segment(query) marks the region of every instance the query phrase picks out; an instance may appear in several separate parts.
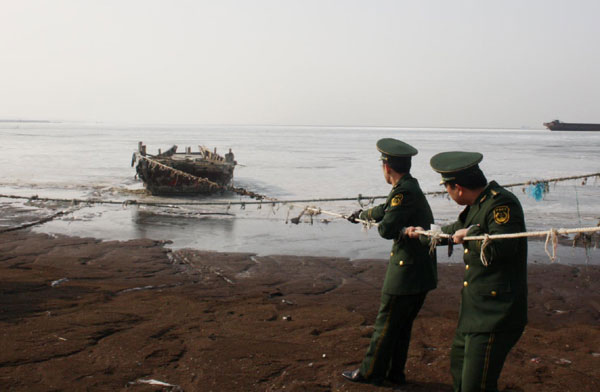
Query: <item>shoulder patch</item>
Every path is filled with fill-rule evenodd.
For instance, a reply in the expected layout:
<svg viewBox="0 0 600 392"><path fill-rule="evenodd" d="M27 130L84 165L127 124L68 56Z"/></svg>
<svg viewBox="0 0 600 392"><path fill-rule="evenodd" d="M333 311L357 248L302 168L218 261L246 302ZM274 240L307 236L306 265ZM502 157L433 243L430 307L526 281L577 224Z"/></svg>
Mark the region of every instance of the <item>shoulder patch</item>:
<svg viewBox="0 0 600 392"><path fill-rule="evenodd" d="M510 219L510 210L508 206L499 206L494 208L493 213L494 217L494 221L498 224L503 224L507 223Z"/></svg>
<svg viewBox="0 0 600 392"><path fill-rule="evenodd" d="M403 199L403 195L401 194L397 194L399 195L394 196L391 201L391 207L395 207L401 204Z"/></svg>

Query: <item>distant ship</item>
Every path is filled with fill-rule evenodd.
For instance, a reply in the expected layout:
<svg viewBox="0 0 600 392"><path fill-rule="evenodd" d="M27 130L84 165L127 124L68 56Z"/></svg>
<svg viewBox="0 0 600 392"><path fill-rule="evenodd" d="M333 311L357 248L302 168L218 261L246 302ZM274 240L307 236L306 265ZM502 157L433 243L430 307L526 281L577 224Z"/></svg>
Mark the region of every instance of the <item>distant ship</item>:
<svg viewBox="0 0 600 392"><path fill-rule="evenodd" d="M549 130L554 131L600 131L600 124L575 123L565 123L558 120L555 120L547 123L543 123Z"/></svg>

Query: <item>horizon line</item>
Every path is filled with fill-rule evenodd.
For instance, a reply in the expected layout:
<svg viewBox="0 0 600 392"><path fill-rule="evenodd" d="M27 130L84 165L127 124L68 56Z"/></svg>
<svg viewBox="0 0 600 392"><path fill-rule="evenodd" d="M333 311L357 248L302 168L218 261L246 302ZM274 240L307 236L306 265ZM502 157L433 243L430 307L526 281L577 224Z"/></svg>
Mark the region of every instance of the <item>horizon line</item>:
<svg viewBox="0 0 600 392"><path fill-rule="evenodd" d="M543 127L537 128L529 126L523 126L519 127L511 126L434 126L386 125L348 125L338 124L334 125L314 124L289 124L259 123L251 124L229 123L206 123L184 122L168 122L160 121L156 122L138 121L110 121L88 120L59 120L37 119L28 119L0 118L0 123L75 123L122 124L175 125L181 126L184 125L189 125L209 127L262 127L309 127L332 128L379 128L392 129L396 128L405 129L433 129L498 129L517 130L524 129L531 130L544 129Z"/></svg>

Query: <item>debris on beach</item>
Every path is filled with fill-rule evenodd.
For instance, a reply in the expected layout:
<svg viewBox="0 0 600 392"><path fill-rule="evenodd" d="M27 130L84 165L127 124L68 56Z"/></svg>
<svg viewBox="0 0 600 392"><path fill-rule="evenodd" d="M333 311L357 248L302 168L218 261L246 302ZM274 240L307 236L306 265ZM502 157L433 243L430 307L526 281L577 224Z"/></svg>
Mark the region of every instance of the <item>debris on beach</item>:
<svg viewBox="0 0 600 392"><path fill-rule="evenodd" d="M168 388L172 391L183 391L183 390L180 386L153 379L139 379L128 384L143 384L154 385Z"/></svg>
<svg viewBox="0 0 600 392"><path fill-rule="evenodd" d="M569 360L564 358L561 358L555 362L556 364L561 365L567 366L573 363Z"/></svg>
<svg viewBox="0 0 600 392"><path fill-rule="evenodd" d="M57 287L63 283L67 282L70 280L67 278L63 278L51 282L51 287Z"/></svg>

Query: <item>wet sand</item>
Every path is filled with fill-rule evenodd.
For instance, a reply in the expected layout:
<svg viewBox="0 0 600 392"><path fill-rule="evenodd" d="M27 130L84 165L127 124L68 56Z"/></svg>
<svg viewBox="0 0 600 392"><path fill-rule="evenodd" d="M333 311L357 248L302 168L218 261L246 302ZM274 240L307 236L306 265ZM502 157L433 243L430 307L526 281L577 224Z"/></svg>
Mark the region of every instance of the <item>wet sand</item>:
<svg viewBox="0 0 600 392"><path fill-rule="evenodd" d="M91 390L95 391L382 391L398 389L392 384L377 387L346 382L339 373L358 366L367 347L377 309L386 261L294 256L255 256L251 254L202 252L194 250L169 251L161 241L143 240L103 242L92 238L49 236L22 230L0 234L0 382L2 390L21 391ZM529 265L529 326L511 353L500 379L501 391L600 391L600 266ZM450 391L449 348L456 324L463 265L441 263L439 288L431 292L415 324L407 367L408 391ZM147 384L160 381L169 385Z"/></svg>

